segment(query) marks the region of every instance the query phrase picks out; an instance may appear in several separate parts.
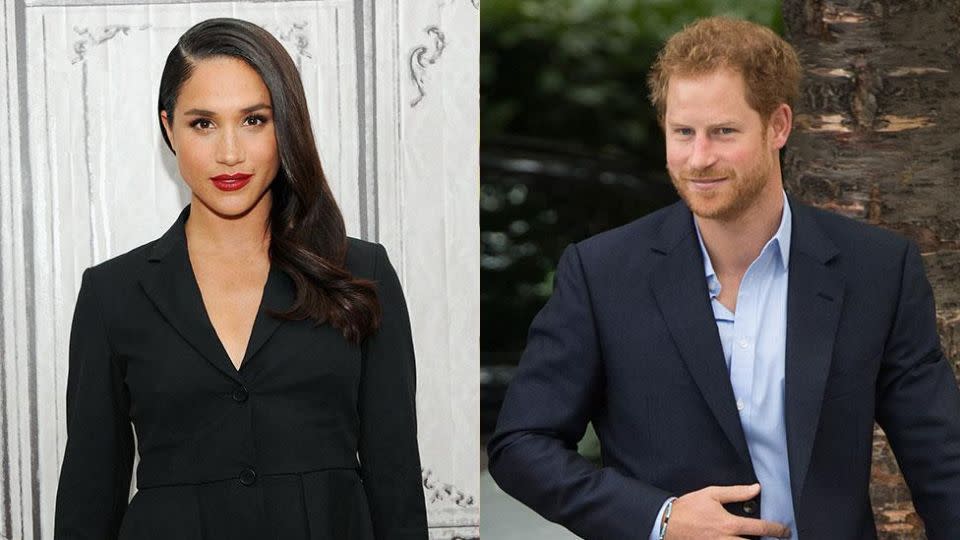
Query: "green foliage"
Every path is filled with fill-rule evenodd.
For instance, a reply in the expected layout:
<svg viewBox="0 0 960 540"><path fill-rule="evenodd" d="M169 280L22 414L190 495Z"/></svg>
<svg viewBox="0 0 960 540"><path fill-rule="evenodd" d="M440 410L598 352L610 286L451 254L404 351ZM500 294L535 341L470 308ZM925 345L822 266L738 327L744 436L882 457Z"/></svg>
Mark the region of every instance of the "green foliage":
<svg viewBox="0 0 960 540"><path fill-rule="evenodd" d="M723 14L755 21L782 33L780 0L481 0L481 8L481 310L481 364L517 364L531 319L551 294L556 263L565 245L637 218L677 199L665 173L663 137L648 99L646 74L664 40L697 18ZM599 442L591 427L578 450L598 463L600 459ZM480 413L491 427L500 404L495 399Z"/></svg>
<svg viewBox="0 0 960 540"><path fill-rule="evenodd" d="M677 199L665 171L663 138L647 96L646 74L664 39L699 17L723 14L749 19L781 31L780 1L776 0L482 0L481 5L481 347L483 364L515 364L525 344L527 328L552 291L553 271L563 249L570 243L630 221Z"/></svg>
<svg viewBox="0 0 960 540"><path fill-rule="evenodd" d="M484 139L499 139L505 136L545 138L583 148L662 159L660 136L648 99L645 79L647 71L664 39L698 17L722 14L750 19L780 29L782 25L778 0L714 1L678 0L483 0L481 26L481 128Z"/></svg>

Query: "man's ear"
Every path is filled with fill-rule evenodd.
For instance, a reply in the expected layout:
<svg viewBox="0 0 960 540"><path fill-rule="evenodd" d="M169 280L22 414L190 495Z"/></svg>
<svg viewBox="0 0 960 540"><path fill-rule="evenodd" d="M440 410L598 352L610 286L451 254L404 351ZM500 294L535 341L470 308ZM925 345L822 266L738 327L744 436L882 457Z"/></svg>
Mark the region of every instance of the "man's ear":
<svg viewBox="0 0 960 540"><path fill-rule="evenodd" d="M160 113L161 121L165 132L172 148L175 155L177 152L177 148L169 118L166 110L162 110Z"/></svg>
<svg viewBox="0 0 960 540"><path fill-rule="evenodd" d="M784 147L789 137L792 127L793 114L789 105L785 104L781 104L771 114L768 120L767 126L769 139L774 148L778 150Z"/></svg>

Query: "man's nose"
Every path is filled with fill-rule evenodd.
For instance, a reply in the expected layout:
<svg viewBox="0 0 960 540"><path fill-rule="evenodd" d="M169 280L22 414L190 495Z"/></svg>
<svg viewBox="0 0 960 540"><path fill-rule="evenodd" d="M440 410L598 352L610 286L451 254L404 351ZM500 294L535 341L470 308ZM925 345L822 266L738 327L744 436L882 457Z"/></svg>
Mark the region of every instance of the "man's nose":
<svg viewBox="0 0 960 540"><path fill-rule="evenodd" d="M712 144L708 137L697 135L693 142L693 146L688 165L692 170L705 170L715 164L717 158Z"/></svg>

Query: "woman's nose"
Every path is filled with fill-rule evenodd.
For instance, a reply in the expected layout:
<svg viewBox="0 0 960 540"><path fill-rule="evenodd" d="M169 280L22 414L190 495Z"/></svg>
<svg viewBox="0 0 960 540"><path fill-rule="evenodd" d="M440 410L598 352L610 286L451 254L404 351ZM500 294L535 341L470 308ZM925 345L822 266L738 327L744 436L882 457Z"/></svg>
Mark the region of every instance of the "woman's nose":
<svg viewBox="0 0 960 540"><path fill-rule="evenodd" d="M225 129L221 131L220 140L217 149L217 161L226 165L233 165L244 161L244 153L242 145L239 140L238 133L232 129Z"/></svg>

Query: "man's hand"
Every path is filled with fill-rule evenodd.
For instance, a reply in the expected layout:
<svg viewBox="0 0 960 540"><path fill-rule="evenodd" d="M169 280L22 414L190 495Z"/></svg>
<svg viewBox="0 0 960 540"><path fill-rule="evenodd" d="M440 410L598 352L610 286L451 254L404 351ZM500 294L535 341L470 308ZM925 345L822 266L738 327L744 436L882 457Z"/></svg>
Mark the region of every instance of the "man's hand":
<svg viewBox="0 0 960 540"><path fill-rule="evenodd" d="M674 502L666 533L665 540L709 540L720 539L727 540L749 536L761 536L779 538L789 538L791 534L790 529L783 524L755 519L736 516L727 512L722 505L727 503L746 501L756 497L760 492L760 484L732 486L710 486L698 491L692 492L680 497Z"/></svg>

